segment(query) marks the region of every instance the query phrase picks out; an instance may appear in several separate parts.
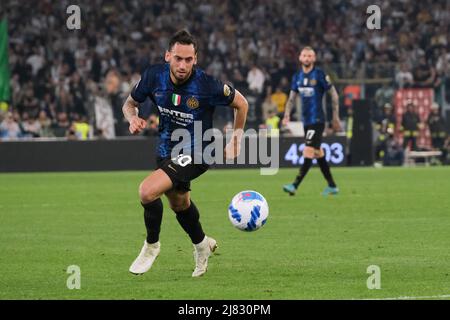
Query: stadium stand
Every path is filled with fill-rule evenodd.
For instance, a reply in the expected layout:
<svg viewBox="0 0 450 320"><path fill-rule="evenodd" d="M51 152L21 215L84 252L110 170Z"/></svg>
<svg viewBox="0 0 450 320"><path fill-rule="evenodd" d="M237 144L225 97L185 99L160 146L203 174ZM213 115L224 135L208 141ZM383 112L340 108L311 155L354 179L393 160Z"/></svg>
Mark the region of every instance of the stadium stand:
<svg viewBox="0 0 450 320"><path fill-rule="evenodd" d="M82 13L81 30L69 30L65 27L67 17L66 8L71 4L68 0L30 2L3 0L2 11L8 23L12 97L8 112L3 112L0 121L1 139L41 137L66 137L71 139L110 138L129 134L121 113L121 106L131 87L139 80L140 72L150 64L162 62L169 35L182 28L190 30L199 40L200 66L221 80L232 83L237 89L252 97L253 112L248 120L256 126L265 123L263 105L276 91L288 94L290 79L297 66L297 55L301 47L309 45L316 49L320 66L329 73L340 93L343 124L354 99L360 98L372 101L372 119L376 122L383 119L383 107L386 102L394 104L396 90L413 88L430 89L444 116L449 107L450 85L450 11L446 0L402 1L382 1L382 30L369 30L365 26L368 15L365 10L371 1L361 0L343 1L339 0L304 2L286 0L272 1L259 0L245 1L198 0L184 1L114 1L95 0L78 2ZM227 125L233 114L222 110L216 115L220 125ZM418 147L430 148L428 135L424 137ZM154 113L148 104L142 110L144 118ZM396 136L400 144L402 136Z"/></svg>

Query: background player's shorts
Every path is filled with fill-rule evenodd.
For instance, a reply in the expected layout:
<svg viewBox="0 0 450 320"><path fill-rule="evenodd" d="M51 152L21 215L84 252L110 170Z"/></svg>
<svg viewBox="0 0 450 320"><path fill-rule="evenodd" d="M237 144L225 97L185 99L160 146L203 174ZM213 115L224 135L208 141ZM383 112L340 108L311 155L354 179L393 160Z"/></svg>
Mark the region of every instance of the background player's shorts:
<svg viewBox="0 0 450 320"><path fill-rule="evenodd" d="M311 147L315 149L320 149L322 138L323 132L325 127L324 123L318 123L316 124L308 125L304 126L305 135L306 141L306 146Z"/></svg>
<svg viewBox="0 0 450 320"><path fill-rule="evenodd" d="M174 189L181 191L190 191L190 182L208 170L209 166L205 164L194 164L192 158L187 155L181 155L173 160L170 158L157 158L157 169L161 169L168 175L171 180L173 184Z"/></svg>

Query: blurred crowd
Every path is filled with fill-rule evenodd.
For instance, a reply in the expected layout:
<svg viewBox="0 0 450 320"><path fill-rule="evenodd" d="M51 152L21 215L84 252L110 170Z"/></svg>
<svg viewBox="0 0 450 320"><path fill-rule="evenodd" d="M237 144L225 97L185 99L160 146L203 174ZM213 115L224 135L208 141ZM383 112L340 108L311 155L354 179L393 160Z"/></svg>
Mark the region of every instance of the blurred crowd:
<svg viewBox="0 0 450 320"><path fill-rule="evenodd" d="M77 2L81 10L81 30L70 30L66 27L68 0L54 1L49 0L27 1L2 0L1 13L7 17L9 29L12 98L9 109L2 113L0 129L3 138L33 137L67 137L72 139L109 138L128 134L121 110L123 102L144 69L151 64L161 63L170 37L177 29L186 28L199 40L199 66L223 81L228 82L252 98L253 109L249 116L251 122L274 129L279 129L290 87L290 79L298 67L297 57L300 49L307 44L315 48L319 65L326 70L336 84L341 100L341 113L344 123L348 114L348 96L355 95L346 79L381 79L365 92L366 98L374 100L378 110L378 118L383 117L385 103L391 103L396 89L412 87L433 88L441 106L450 101L450 8L447 0L387 0L380 3L382 13L381 30L369 30L366 26L367 8L373 1L359 0L296 1L292 0L226 0L155 1L147 0L81 0ZM148 105L142 112L149 120L149 129L146 134L156 134L158 118ZM220 124L226 125L231 121L232 113L223 111L217 115ZM299 116L294 109L293 119Z"/></svg>

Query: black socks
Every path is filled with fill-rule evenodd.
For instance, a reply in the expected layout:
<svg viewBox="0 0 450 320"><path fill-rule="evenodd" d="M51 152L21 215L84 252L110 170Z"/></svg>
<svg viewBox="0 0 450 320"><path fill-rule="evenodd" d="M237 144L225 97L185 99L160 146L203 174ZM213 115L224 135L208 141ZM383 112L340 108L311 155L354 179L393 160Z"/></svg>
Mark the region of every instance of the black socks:
<svg viewBox="0 0 450 320"><path fill-rule="evenodd" d="M324 156L320 158L317 158L317 161L323 175L327 181L329 186L329 187L336 188L336 185L331 174L330 168ZM305 158L302 166L299 173L296 178L293 184L297 189L298 187L304 178L311 167L312 165L312 159L306 158Z"/></svg>
<svg viewBox="0 0 450 320"><path fill-rule="evenodd" d="M306 175L312 165L312 159L306 158L304 158L304 162L301 168L300 169L299 175L297 175L293 184L296 187L294 188L298 188L299 184L301 183L303 179Z"/></svg>
<svg viewBox="0 0 450 320"><path fill-rule="evenodd" d="M158 199L146 204L141 203L144 208L144 218L147 231L147 236L146 241L150 244L155 243L159 241L159 237L163 212L163 205L162 201L159 197ZM182 211L176 212L176 217L179 223L191 239L193 244L198 244L204 239L205 235L202 229L199 219L199 211L191 199L190 207Z"/></svg>
<svg viewBox="0 0 450 320"><path fill-rule="evenodd" d="M159 197L158 199L146 204L141 203L144 208L144 216L145 224L147 231L147 239L146 239L149 244L155 243L159 241L159 236L162 219L163 211L163 205L162 201Z"/></svg>
<svg viewBox="0 0 450 320"><path fill-rule="evenodd" d="M176 212L176 217L179 223L182 227L184 231L188 234L191 239L193 244L198 244L204 239L205 235L202 229L199 219L199 212L195 204L191 201L190 207L182 211Z"/></svg>
<svg viewBox="0 0 450 320"><path fill-rule="evenodd" d="M323 175L327 181L329 186L329 187L336 188L336 185L332 177L330 170L330 168L324 156L320 158L318 158L317 161L319 165Z"/></svg>

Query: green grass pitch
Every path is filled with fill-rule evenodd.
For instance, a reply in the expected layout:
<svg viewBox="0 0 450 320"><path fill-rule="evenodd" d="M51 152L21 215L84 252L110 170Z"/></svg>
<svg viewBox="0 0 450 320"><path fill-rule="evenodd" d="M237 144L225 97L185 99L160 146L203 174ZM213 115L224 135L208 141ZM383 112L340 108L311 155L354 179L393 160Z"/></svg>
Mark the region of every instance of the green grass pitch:
<svg viewBox="0 0 450 320"><path fill-rule="evenodd" d="M281 185L292 181L297 169L283 169L275 176L260 176L258 170L211 170L193 182L192 197L200 210L204 231L218 240L218 254L211 258L207 275L197 279L190 278L194 265L191 242L177 222L166 201L161 236L161 254L151 270L143 276L132 276L127 269L140 251L145 235L142 210L138 200L137 187L147 172L0 174L0 299L348 299L445 296L450 294L450 168L334 168L333 173L342 193L335 197L324 198L320 194L325 185L319 170L315 166L307 176L297 195L291 198L282 192ZM268 223L261 229L251 234L233 228L228 219L227 207L233 195L245 189L253 189L265 195L270 207ZM81 289L69 290L66 285L69 265L78 265L81 271ZM381 289L369 290L366 283L369 276L367 269L372 264L381 268Z"/></svg>

